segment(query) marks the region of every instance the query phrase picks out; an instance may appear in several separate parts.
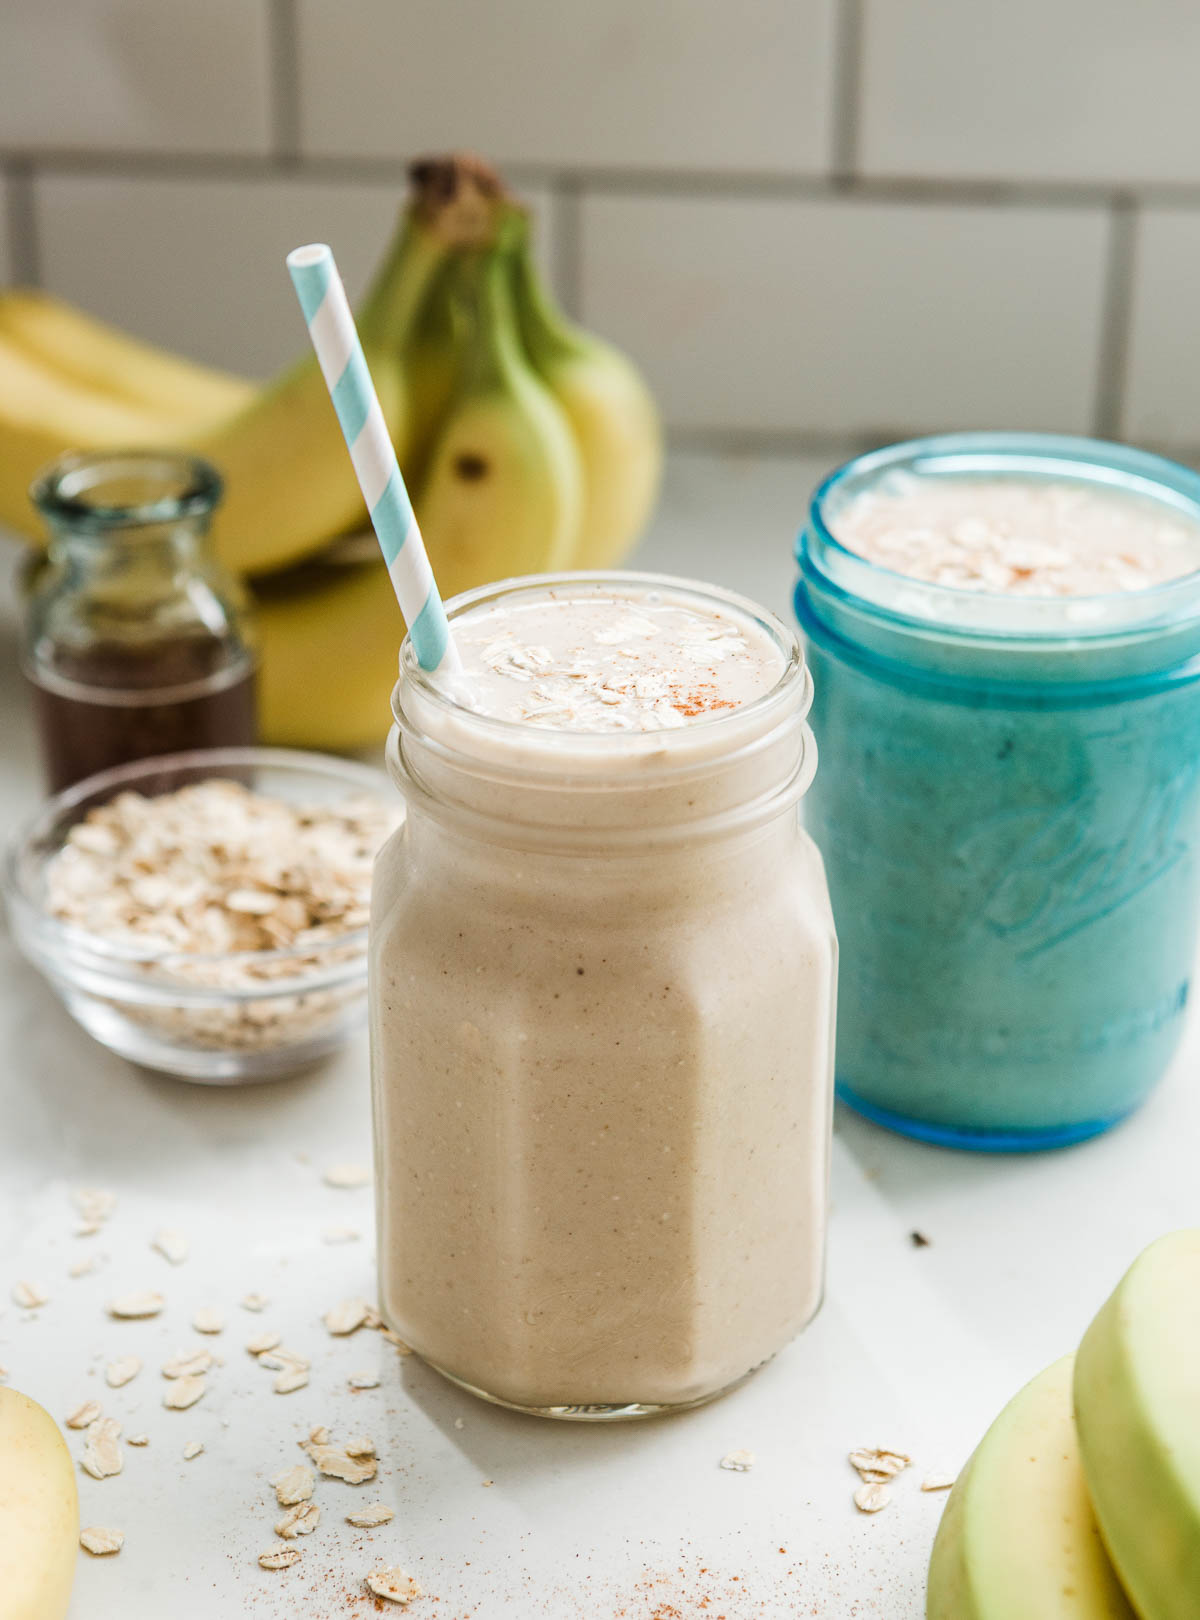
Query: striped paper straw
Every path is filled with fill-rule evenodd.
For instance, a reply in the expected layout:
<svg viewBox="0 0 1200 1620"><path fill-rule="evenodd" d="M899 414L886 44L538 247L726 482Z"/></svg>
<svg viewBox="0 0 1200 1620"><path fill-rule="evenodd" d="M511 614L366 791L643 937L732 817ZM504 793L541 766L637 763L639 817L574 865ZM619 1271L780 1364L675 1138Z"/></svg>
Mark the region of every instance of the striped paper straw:
<svg viewBox="0 0 1200 1620"><path fill-rule="evenodd" d="M329 246L312 243L289 252L286 262L308 327L310 338L327 385L419 664L428 671L460 668L460 662L382 411L367 367L343 285Z"/></svg>

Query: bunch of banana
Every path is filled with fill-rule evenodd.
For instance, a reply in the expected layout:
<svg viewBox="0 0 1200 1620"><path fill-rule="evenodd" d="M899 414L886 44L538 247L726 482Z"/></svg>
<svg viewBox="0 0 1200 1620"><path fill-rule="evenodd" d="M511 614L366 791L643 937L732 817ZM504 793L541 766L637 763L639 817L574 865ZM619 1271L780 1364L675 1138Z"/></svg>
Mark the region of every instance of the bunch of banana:
<svg viewBox="0 0 1200 1620"><path fill-rule="evenodd" d="M567 325L542 288L531 257L529 222L489 166L457 155L412 166L413 198L356 317L367 358L443 595L522 572L613 566L628 552L650 515L661 471L660 431L652 401L636 370L615 349ZM347 749L380 740L402 627L381 561L344 540L364 526L367 516L320 371L311 355L263 388L149 348L40 293L0 293L0 525L41 539L26 490L37 469L67 448L170 444L190 447L218 465L227 486L213 534L222 559L246 580L258 607L262 652L263 735L268 741Z"/></svg>

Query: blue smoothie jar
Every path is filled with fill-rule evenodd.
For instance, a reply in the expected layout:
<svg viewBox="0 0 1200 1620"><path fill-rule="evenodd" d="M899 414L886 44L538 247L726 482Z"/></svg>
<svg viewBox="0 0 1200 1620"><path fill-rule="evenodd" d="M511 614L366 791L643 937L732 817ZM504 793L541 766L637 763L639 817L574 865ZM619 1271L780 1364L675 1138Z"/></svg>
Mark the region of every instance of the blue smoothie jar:
<svg viewBox="0 0 1200 1620"><path fill-rule="evenodd" d="M972 433L917 440L859 457L818 488L798 548L801 577L794 597L816 689L811 719L823 761L807 800L807 824L823 855L842 949L837 1040L838 1091L853 1108L896 1131L945 1144L1002 1151L1061 1146L1104 1131L1135 1108L1164 1073L1180 1037L1193 967L1200 902L1200 572L1149 587L1096 596L1021 596L926 583L870 562L835 539L839 512L857 495L901 479L1045 479L1137 499L1200 534L1200 476L1164 459L1119 445L1049 435Z"/></svg>

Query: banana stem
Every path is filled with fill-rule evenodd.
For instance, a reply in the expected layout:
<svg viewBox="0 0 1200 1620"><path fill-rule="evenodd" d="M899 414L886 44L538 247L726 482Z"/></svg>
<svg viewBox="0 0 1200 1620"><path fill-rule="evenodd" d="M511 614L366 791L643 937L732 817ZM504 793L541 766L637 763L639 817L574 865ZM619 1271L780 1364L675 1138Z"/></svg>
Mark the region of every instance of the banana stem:
<svg viewBox="0 0 1200 1620"><path fill-rule="evenodd" d="M386 344L394 348L402 347L423 303L431 282L450 251L450 246L409 214L403 221L356 318L361 340L367 344Z"/></svg>
<svg viewBox="0 0 1200 1620"><path fill-rule="evenodd" d="M436 272L451 253L491 246L508 211L508 198L499 176L483 161L468 154L452 154L446 157L421 159L409 168L412 198L358 317L360 335L367 341L381 341L401 349L407 341Z"/></svg>
<svg viewBox="0 0 1200 1620"><path fill-rule="evenodd" d="M469 269L476 312L476 340L471 372L462 380L468 389L482 391L504 380L524 363L513 298L513 253L511 243L502 240L475 258Z"/></svg>
<svg viewBox="0 0 1200 1620"><path fill-rule="evenodd" d="M514 233L514 249L512 253L512 288L520 337L530 358L539 369L552 365L557 361L580 354L586 347L559 310L538 274L532 258L527 222L522 218Z"/></svg>

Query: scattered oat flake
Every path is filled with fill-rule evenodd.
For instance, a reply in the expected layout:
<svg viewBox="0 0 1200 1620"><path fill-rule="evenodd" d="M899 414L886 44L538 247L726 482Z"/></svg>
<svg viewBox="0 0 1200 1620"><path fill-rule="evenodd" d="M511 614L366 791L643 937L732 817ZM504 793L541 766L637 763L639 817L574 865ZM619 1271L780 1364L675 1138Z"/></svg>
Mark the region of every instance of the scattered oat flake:
<svg viewBox="0 0 1200 1620"><path fill-rule="evenodd" d="M89 1187L83 1187L73 1190L72 1197L75 1207L85 1224L97 1227L113 1213L117 1204L117 1195L108 1189Z"/></svg>
<svg viewBox="0 0 1200 1620"><path fill-rule="evenodd" d="M203 1374L181 1376L173 1380L163 1396L163 1406L172 1410L186 1410L198 1402L206 1392L206 1380Z"/></svg>
<svg viewBox="0 0 1200 1620"><path fill-rule="evenodd" d="M341 1189L355 1189L367 1186L371 1180L371 1172L369 1166L352 1162L341 1162L328 1167L323 1174L323 1181L330 1187Z"/></svg>
<svg viewBox="0 0 1200 1620"><path fill-rule="evenodd" d="M271 1477L270 1484L274 1487L278 1503L282 1507L289 1507L308 1500L312 1496L315 1484L315 1475L307 1466L298 1464Z"/></svg>
<svg viewBox="0 0 1200 1620"><path fill-rule="evenodd" d="M345 1226L332 1226L324 1229L321 1234L322 1241L331 1245L345 1244L359 1240L361 1234L356 1228Z"/></svg>
<svg viewBox="0 0 1200 1620"><path fill-rule="evenodd" d="M292 1365L278 1372L274 1378L272 1387L274 1392L282 1395L295 1392L307 1386L309 1382L309 1370L306 1366Z"/></svg>
<svg viewBox="0 0 1200 1620"><path fill-rule="evenodd" d="M424 1594L423 1590L413 1577L398 1565L373 1571L366 1577L366 1586L374 1595L402 1605Z"/></svg>
<svg viewBox="0 0 1200 1620"><path fill-rule="evenodd" d="M192 1318L192 1326L195 1331L208 1335L220 1334L224 1329L225 1321L223 1313L215 1307L201 1307L194 1314Z"/></svg>
<svg viewBox="0 0 1200 1620"><path fill-rule="evenodd" d="M264 1310L269 1303L269 1299L261 1293L252 1292L244 1295L240 1302L242 1308L253 1313L258 1313Z"/></svg>
<svg viewBox="0 0 1200 1620"><path fill-rule="evenodd" d="M136 1447L143 1447L148 1445L150 1437L146 1434L139 1434L134 1436L130 1436L127 1441L128 1445Z"/></svg>
<svg viewBox="0 0 1200 1620"><path fill-rule="evenodd" d="M308 1373L311 1364L308 1358L283 1346L279 1346L258 1355L259 1364L270 1370L283 1374L294 1372Z"/></svg>
<svg viewBox="0 0 1200 1620"><path fill-rule="evenodd" d="M259 1354L260 1364L272 1370L279 1370L291 1366L297 1366L307 1369L311 1366L311 1359L282 1345Z"/></svg>
<svg viewBox="0 0 1200 1620"><path fill-rule="evenodd" d="M376 1502L346 1515L346 1522L358 1528L375 1528L391 1521L394 1517L394 1511L384 1503Z"/></svg>
<svg viewBox="0 0 1200 1620"><path fill-rule="evenodd" d="M350 1374L347 1380L349 1387L353 1390L369 1390L379 1386L380 1379L377 1373L363 1371Z"/></svg>
<svg viewBox="0 0 1200 1620"><path fill-rule="evenodd" d="M189 1244L186 1235L176 1229L160 1229L152 1240L152 1247L173 1265L180 1265L188 1258Z"/></svg>
<svg viewBox="0 0 1200 1620"><path fill-rule="evenodd" d="M88 1553L98 1557L118 1553L123 1545L125 1533L114 1528L98 1526L92 1526L81 1529L79 1536L80 1544Z"/></svg>
<svg viewBox="0 0 1200 1620"><path fill-rule="evenodd" d="M320 1509L316 1503L306 1500L291 1507L274 1526L275 1533L283 1539L290 1540L296 1537L309 1534L317 1528L320 1518Z"/></svg>
<svg viewBox="0 0 1200 1620"><path fill-rule="evenodd" d="M301 1550L293 1546L285 1546L273 1548L259 1555L258 1560L259 1565L266 1569L273 1570L279 1570L293 1565L301 1559Z"/></svg>
<svg viewBox="0 0 1200 1620"><path fill-rule="evenodd" d="M110 1302L108 1309L111 1315L120 1319L137 1319L151 1317L158 1314L164 1308L165 1300L162 1294L152 1290L125 1294Z"/></svg>
<svg viewBox="0 0 1200 1620"><path fill-rule="evenodd" d="M277 1348L282 1343L281 1336L278 1332L266 1330L255 1335L246 1342L246 1349L252 1355L258 1357Z"/></svg>
<svg viewBox="0 0 1200 1620"><path fill-rule="evenodd" d="M877 1512L884 1508L891 1499L891 1491L887 1485L879 1481L860 1484L853 1497L855 1505L861 1512L869 1514Z"/></svg>
<svg viewBox="0 0 1200 1620"><path fill-rule="evenodd" d="M182 1454L185 1461L189 1461L194 1459L203 1453L205 1449L203 1442L196 1440L191 1440L185 1444Z"/></svg>
<svg viewBox="0 0 1200 1620"><path fill-rule="evenodd" d="M127 1384L140 1372L142 1365L140 1358L128 1355L108 1364L105 1375L107 1384L112 1388L120 1388Z"/></svg>
<svg viewBox="0 0 1200 1620"><path fill-rule="evenodd" d="M87 1274L93 1270L97 1262L97 1256L93 1253L73 1263L68 1270L68 1276L73 1279L77 1279Z"/></svg>
<svg viewBox="0 0 1200 1620"><path fill-rule="evenodd" d="M345 1450L328 1444L309 1442L301 1443L320 1472L326 1476L338 1478L349 1484L362 1484L375 1477L378 1463L373 1455L350 1457Z"/></svg>
<svg viewBox="0 0 1200 1620"><path fill-rule="evenodd" d="M198 1348L189 1352L181 1352L164 1364L162 1371L163 1376L169 1379L176 1379L204 1374L214 1365L214 1357L208 1350Z"/></svg>
<svg viewBox="0 0 1200 1620"><path fill-rule="evenodd" d="M373 1313L373 1308L366 1300L351 1298L342 1301L325 1313L323 1320L331 1335L342 1336L352 1333L369 1321Z"/></svg>
<svg viewBox="0 0 1200 1620"><path fill-rule="evenodd" d="M101 1229L101 1225L97 1222L81 1222L75 1227L74 1232L76 1237L88 1237L97 1235Z"/></svg>
<svg viewBox="0 0 1200 1620"><path fill-rule="evenodd" d="M93 1399L85 1402L76 1409L65 1419L65 1423L68 1428L79 1430L87 1428L103 1414L99 1403Z"/></svg>
<svg viewBox="0 0 1200 1620"><path fill-rule="evenodd" d="M721 1458L719 1465L722 1469L741 1472L749 1471L753 1466L756 1459L754 1453L746 1449L738 1449L728 1453Z"/></svg>
<svg viewBox="0 0 1200 1620"><path fill-rule="evenodd" d="M342 1449L350 1458L371 1457L376 1456L376 1449L373 1441L364 1437L357 1437L345 1443Z"/></svg>
<svg viewBox="0 0 1200 1620"><path fill-rule="evenodd" d="M330 1431L328 1427L323 1425L317 1425L311 1429L308 1438L308 1443L316 1445L327 1445L330 1441ZM303 1449L307 1444L303 1441L299 1443Z"/></svg>
<svg viewBox="0 0 1200 1620"><path fill-rule="evenodd" d="M24 1280L16 1282L11 1291L11 1296L15 1304L23 1309L34 1310L46 1305L51 1297L49 1293L41 1284Z"/></svg>
<svg viewBox="0 0 1200 1620"><path fill-rule="evenodd" d="M898 1475L911 1465L912 1459L905 1454L878 1448L872 1449L862 1448L849 1453L849 1461L863 1479L869 1482L878 1482Z"/></svg>
<svg viewBox="0 0 1200 1620"><path fill-rule="evenodd" d="M99 1417L88 1426L86 1444L81 1461L83 1469L94 1478L101 1479L119 1474L123 1467L123 1459L119 1444L121 1425L116 1419Z"/></svg>
<svg viewBox="0 0 1200 1620"><path fill-rule="evenodd" d="M955 1484L956 1476L947 1472L934 1472L929 1474L922 1480L920 1488L923 1492L936 1492L950 1489Z"/></svg>

